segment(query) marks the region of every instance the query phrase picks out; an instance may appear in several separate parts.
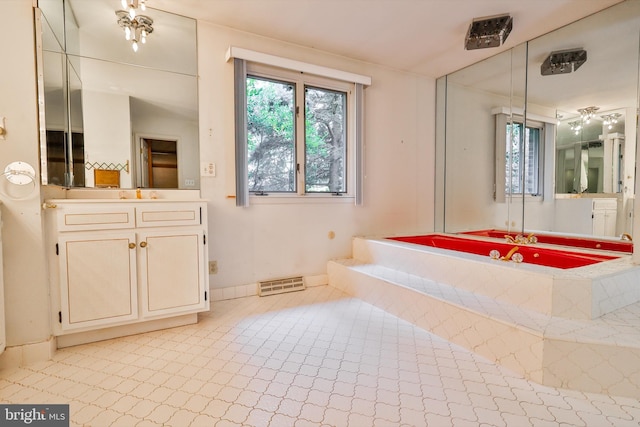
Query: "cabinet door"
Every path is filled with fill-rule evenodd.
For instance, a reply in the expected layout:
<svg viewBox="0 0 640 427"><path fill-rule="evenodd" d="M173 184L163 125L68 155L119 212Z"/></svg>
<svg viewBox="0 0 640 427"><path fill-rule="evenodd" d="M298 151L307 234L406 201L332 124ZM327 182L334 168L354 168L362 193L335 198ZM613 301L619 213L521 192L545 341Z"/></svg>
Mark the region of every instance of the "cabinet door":
<svg viewBox="0 0 640 427"><path fill-rule="evenodd" d="M64 330L102 326L137 319L138 314L136 274L136 255L135 232L112 232L108 234L84 233L61 234L58 240L58 247L60 267L61 325Z"/></svg>
<svg viewBox="0 0 640 427"><path fill-rule="evenodd" d="M139 275L141 287L141 309L144 317L150 317L175 313L184 313L201 311L209 307L205 292L204 233L202 229L181 228L172 230L145 232L138 233L139 243Z"/></svg>

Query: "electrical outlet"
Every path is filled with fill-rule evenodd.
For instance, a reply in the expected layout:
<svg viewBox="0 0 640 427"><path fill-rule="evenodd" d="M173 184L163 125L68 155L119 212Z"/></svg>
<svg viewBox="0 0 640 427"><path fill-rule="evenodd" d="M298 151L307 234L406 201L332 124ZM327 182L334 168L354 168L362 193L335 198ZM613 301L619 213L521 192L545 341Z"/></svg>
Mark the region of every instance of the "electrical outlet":
<svg viewBox="0 0 640 427"><path fill-rule="evenodd" d="M209 261L209 274L217 274L218 270L217 261Z"/></svg>
<svg viewBox="0 0 640 427"><path fill-rule="evenodd" d="M211 162L202 162L201 165L201 175L204 176L215 177L216 175L216 168L215 163Z"/></svg>

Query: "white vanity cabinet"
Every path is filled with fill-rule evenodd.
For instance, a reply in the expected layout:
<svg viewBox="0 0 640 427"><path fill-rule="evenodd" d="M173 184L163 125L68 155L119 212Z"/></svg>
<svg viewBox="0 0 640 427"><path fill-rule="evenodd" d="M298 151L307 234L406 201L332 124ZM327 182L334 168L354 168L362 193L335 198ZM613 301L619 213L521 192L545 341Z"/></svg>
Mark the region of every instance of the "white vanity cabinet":
<svg viewBox="0 0 640 427"><path fill-rule="evenodd" d="M59 335L150 321L209 310L208 289L208 276L206 272L206 203L198 201L118 201L48 200L47 205L47 227L51 248L50 265L52 280L52 303L55 323L54 334Z"/></svg>

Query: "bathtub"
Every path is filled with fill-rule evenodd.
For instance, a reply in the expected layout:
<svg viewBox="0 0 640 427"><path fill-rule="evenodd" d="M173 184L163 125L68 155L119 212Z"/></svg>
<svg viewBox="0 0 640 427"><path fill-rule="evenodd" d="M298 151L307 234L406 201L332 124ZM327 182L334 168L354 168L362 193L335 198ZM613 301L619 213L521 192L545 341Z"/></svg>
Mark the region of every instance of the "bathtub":
<svg viewBox="0 0 640 427"><path fill-rule="evenodd" d="M567 246L579 248L603 250L613 251L625 253L633 253L633 243L629 241L599 239L595 238L549 234L542 234L534 233L539 243ZM490 229L485 230L478 230L463 232L461 234L504 239L507 234L514 238L519 234L502 230Z"/></svg>
<svg viewBox="0 0 640 427"><path fill-rule="evenodd" d="M489 257L491 251L497 250L501 257L505 257L511 252L521 254L523 258L522 262L527 263L562 269L568 269L586 266L619 258L618 256L599 253L576 252L565 250L545 248L533 245L519 245L508 243L490 241L438 234L427 234L429 235L394 237L390 237L386 239L408 243L480 255ZM518 248L513 252L514 247Z"/></svg>

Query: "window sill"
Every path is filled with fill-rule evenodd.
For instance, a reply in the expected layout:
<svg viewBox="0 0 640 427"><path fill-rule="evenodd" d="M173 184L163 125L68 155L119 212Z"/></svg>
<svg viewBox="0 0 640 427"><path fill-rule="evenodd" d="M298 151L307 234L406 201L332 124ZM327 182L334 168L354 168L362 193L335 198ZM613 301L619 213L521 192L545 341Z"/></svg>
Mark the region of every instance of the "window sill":
<svg viewBox="0 0 640 427"><path fill-rule="evenodd" d="M290 204L355 204L355 197L351 195L336 196L330 195L320 195L316 194L302 195L281 195L272 194L264 196L249 195L249 205Z"/></svg>

